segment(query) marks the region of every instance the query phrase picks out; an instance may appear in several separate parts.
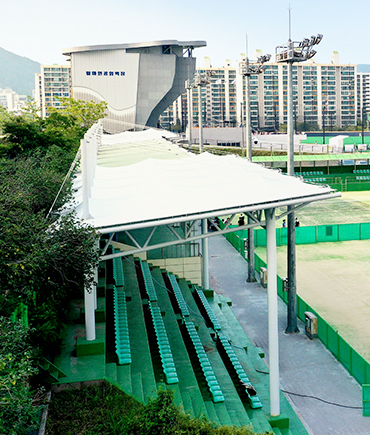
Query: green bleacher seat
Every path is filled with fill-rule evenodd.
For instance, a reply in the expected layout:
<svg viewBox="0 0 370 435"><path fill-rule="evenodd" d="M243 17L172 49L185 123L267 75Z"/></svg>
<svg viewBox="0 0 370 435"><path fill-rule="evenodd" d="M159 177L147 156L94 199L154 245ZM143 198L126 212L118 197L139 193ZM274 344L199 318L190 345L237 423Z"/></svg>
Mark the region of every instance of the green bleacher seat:
<svg viewBox="0 0 370 435"><path fill-rule="evenodd" d="M185 325L196 352L206 381L209 387L212 396L212 400L216 403L225 401L223 394L216 377L213 368L205 351L195 327L194 323L189 321L185 320Z"/></svg>
<svg viewBox="0 0 370 435"><path fill-rule="evenodd" d="M149 307L151 314L153 322L154 329L156 334L158 347L162 364L163 371L165 375L167 384L174 384L179 382L179 381L171 349L161 313L160 308L149 301Z"/></svg>
<svg viewBox="0 0 370 435"><path fill-rule="evenodd" d="M131 355L129 334L126 301L126 297L123 288L118 289L115 285L113 288L114 306L114 310L115 332L116 337L115 341L116 345L116 352L118 360L118 364L131 364ZM123 269L122 271L122 279L123 277ZM123 282L123 280L119 282ZM122 264L121 260L119 259Z"/></svg>
<svg viewBox="0 0 370 435"><path fill-rule="evenodd" d="M190 314L189 309L185 300L182 293L175 276L172 274L168 273L168 277L170 281L174 294L179 307L182 314L182 316L186 317L190 316Z"/></svg>
<svg viewBox="0 0 370 435"><path fill-rule="evenodd" d="M212 325L214 330L216 331L221 330L221 326L217 318L212 309L212 308L202 290L201 290L197 288L195 290L195 294L198 298L198 299L201 303L205 311L209 321Z"/></svg>
<svg viewBox="0 0 370 435"><path fill-rule="evenodd" d="M242 384L250 387L249 389L245 387L245 394L247 395L251 408L255 409L257 408L261 408L262 404L256 393L252 395L251 391L255 391L255 390L249 379L238 358L228 339L222 332L218 332L218 341L222 346L237 375L239 380Z"/></svg>

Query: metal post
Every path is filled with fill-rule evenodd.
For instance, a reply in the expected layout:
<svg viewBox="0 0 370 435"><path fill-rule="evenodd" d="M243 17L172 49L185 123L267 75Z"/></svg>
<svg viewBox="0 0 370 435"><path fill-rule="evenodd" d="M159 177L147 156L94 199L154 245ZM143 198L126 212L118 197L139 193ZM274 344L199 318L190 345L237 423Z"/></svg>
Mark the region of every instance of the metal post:
<svg viewBox="0 0 370 435"><path fill-rule="evenodd" d="M203 272L202 283L204 289L209 289L209 252L208 237L206 237L202 239L202 250ZM202 234L207 234L208 230L207 225L207 219L202 219Z"/></svg>
<svg viewBox="0 0 370 435"><path fill-rule="evenodd" d="M248 161L252 162L252 144L251 121L250 98L250 75L249 73L245 75L246 85L246 138L246 154ZM247 71L249 68L249 62L248 57L246 61L247 63Z"/></svg>
<svg viewBox="0 0 370 435"><path fill-rule="evenodd" d="M269 379L270 387L270 412L271 416L276 416L280 415L280 401L279 378L279 354L278 331L278 312L277 279L277 266L276 243L275 209L265 210L267 239L267 262L268 278L267 282L268 304L268 321L269 371L270 375Z"/></svg>
<svg viewBox="0 0 370 435"><path fill-rule="evenodd" d="M255 263L254 236L254 228L252 227L253 228L248 228L248 275L247 282L256 282L255 273ZM248 216L248 224L249 224L253 223L252 219Z"/></svg>
<svg viewBox="0 0 370 435"><path fill-rule="evenodd" d="M187 80L187 98L188 118L188 141L190 148L193 140L192 136L193 118L193 114L192 93L192 88L190 85L190 80Z"/></svg>
<svg viewBox="0 0 370 435"><path fill-rule="evenodd" d="M298 332L297 319L296 288L296 254L295 231L295 215L293 206L288 206L288 224L287 228L288 238L287 244L288 286L287 324L286 332L291 333ZM292 62L287 62L288 71L288 75L287 79L288 83L288 115L287 119L288 143L288 161L287 174L290 176L294 176L294 140L293 117L293 97L292 74Z"/></svg>
<svg viewBox="0 0 370 435"><path fill-rule="evenodd" d="M323 143L325 146L325 118L324 113L325 105L323 105L322 108L322 122L323 138Z"/></svg>
<svg viewBox="0 0 370 435"><path fill-rule="evenodd" d="M199 114L198 119L199 117L198 125L199 123L199 149L200 153L203 153L204 151L203 138L203 129L202 110L202 97L201 86L198 86L198 94L199 110Z"/></svg>
<svg viewBox="0 0 370 435"><path fill-rule="evenodd" d="M287 175L294 175L294 140L293 117L293 95L292 72L292 62L288 62L287 65L287 89L288 93L287 98L287 126L288 146L287 169Z"/></svg>

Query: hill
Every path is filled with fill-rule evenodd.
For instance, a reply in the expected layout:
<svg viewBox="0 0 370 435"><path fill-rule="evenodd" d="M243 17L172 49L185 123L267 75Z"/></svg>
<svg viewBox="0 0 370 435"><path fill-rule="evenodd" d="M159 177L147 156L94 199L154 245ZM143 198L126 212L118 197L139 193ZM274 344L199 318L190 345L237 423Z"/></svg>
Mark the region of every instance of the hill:
<svg viewBox="0 0 370 435"><path fill-rule="evenodd" d="M0 47L0 88L10 88L19 94L24 95L31 95L34 88L35 73L40 71L40 63L31 60L25 57L19 56Z"/></svg>

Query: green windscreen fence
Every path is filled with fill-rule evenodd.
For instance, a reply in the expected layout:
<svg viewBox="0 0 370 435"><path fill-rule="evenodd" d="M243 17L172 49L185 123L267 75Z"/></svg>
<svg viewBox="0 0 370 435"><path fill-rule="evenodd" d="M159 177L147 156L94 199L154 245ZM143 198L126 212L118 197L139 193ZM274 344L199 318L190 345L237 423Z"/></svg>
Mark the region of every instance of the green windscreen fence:
<svg viewBox="0 0 370 435"><path fill-rule="evenodd" d="M300 320L305 321L305 312L309 311L316 315L318 320L318 337L324 344L360 384L370 384L370 364L346 341L341 336L332 326L299 296L297 294L297 314ZM302 236L309 240L313 240L313 234L316 234L316 240L326 241L335 237L339 240L351 240L347 237L353 237L352 241L363 238L370 238L370 223L364 224L353 224L310 227L302 232ZM226 237L233 246L246 258L244 240L239 235L246 235L240 232L240 234L232 233L227 234ZM283 279L278 275L277 282L278 295L287 303L287 294L284 290ZM364 415L370 416L370 387L366 390L363 408ZM261 259L256 253L255 255L255 270L259 273L261 267L267 267L266 262ZM263 240L263 236L256 230L254 239ZM286 229L277 229L277 234L282 235ZM303 229L306 227L299 227L297 233ZM326 227L333 227L327 231Z"/></svg>
<svg viewBox="0 0 370 435"><path fill-rule="evenodd" d="M361 240L370 239L370 223L354 223L350 224L342 224L326 225L312 226L296 227L296 244L310 244L324 242L330 242L356 240ZM266 230L261 228L255 230L255 247L266 246ZM277 246L287 245L287 228L276 228L276 240ZM247 232L246 230L242 237L247 238ZM237 232L242 234L242 231Z"/></svg>

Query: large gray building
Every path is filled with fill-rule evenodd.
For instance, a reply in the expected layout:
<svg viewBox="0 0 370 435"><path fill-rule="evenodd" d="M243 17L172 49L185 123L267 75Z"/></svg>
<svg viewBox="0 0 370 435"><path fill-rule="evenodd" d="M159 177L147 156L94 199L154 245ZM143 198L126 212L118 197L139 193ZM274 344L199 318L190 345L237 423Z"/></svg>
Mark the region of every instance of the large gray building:
<svg viewBox="0 0 370 435"><path fill-rule="evenodd" d="M96 102L106 101L108 105L108 115L104 122L105 129L114 132L130 129L135 125L157 126L159 116L175 99L185 91L185 80L193 76L195 71L195 59L192 54L194 48L207 46L205 41L196 41L182 42L173 40L142 43L104 45L80 47L64 49L62 53L70 58L72 73L72 93L74 98L88 101L92 100Z"/></svg>

